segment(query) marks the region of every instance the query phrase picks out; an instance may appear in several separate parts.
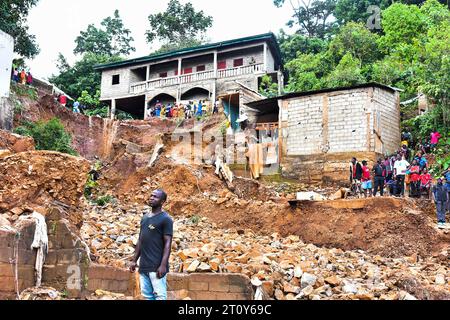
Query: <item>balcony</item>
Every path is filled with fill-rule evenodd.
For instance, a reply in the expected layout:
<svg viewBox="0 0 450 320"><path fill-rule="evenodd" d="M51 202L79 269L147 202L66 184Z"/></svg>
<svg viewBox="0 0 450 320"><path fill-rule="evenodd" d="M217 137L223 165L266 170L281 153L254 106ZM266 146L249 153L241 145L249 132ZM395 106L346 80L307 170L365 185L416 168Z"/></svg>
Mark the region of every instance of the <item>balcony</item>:
<svg viewBox="0 0 450 320"><path fill-rule="evenodd" d="M215 78L215 70L204 71L195 73L178 76L154 79L146 81L135 83L130 86L130 93L135 94L139 94L154 89L164 87L177 85L213 79ZM264 64L253 64L255 65L243 66L229 69L217 70L217 78L220 79L252 74L260 73L264 73Z"/></svg>

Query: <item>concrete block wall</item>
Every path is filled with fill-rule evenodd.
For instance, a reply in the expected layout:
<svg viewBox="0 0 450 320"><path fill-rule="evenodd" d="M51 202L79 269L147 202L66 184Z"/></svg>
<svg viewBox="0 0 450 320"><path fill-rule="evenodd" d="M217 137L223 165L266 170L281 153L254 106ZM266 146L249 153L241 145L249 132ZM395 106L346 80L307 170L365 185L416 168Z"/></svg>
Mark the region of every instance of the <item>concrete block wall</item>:
<svg viewBox="0 0 450 320"><path fill-rule="evenodd" d="M199 273L197 274L168 274L168 295L170 300L177 300L187 298L194 300L253 300L253 290L250 280L247 276L239 274L227 274Z"/></svg>
<svg viewBox="0 0 450 320"><path fill-rule="evenodd" d="M398 150L400 139L401 141L400 122L400 98L398 92L390 92L379 88L375 88L374 93L374 99L376 108L381 112L381 124L380 133L383 141L384 147L382 151L383 154L387 153L391 154Z"/></svg>
<svg viewBox="0 0 450 320"><path fill-rule="evenodd" d="M46 218L48 230L49 250L42 272L42 285L56 288L58 290L67 290L69 297L81 297L86 285L86 278L89 265L88 254L84 245L75 233L70 227L70 223L66 220L61 218L62 213L59 211L51 211ZM19 293L27 288L35 286L36 277L35 276L36 249L30 249L34 238L35 226L35 219L27 218L13 226L20 234L18 243L19 247L18 262L18 273ZM13 266L10 261L13 256L16 237L16 231L2 231L0 233L0 298L15 299L15 278Z"/></svg>
<svg viewBox="0 0 450 320"><path fill-rule="evenodd" d="M371 111L367 109L368 95L367 89L361 89L357 90L350 90L344 91L338 95L329 96L328 135L329 148L328 152L355 152L368 151L367 140L368 133L367 128L367 113Z"/></svg>
<svg viewBox="0 0 450 320"><path fill-rule="evenodd" d="M288 156L318 154L322 152L323 130L322 126L323 116L323 97L320 95L303 97L292 99L288 103L288 110L287 153Z"/></svg>
<svg viewBox="0 0 450 320"><path fill-rule="evenodd" d="M101 99L107 99L124 97L129 95L130 87L130 75L131 73L129 68L116 68L118 69L106 70L102 72L101 88ZM120 75L120 83L117 85L112 85L112 79L113 75Z"/></svg>
<svg viewBox="0 0 450 320"><path fill-rule="evenodd" d="M367 86L369 87L322 93L288 99L282 102L283 113L288 115L281 120L283 146L282 168L283 176L307 182L332 181L346 181L348 176L348 164L351 158L355 155L360 161L367 160L371 163L387 152L391 153L398 148L400 141L400 123L399 94L390 90Z"/></svg>
<svg viewBox="0 0 450 320"><path fill-rule="evenodd" d="M16 241L18 241L18 281L19 293L26 288L34 286L35 282L35 276L34 267L36 259L36 253L30 248L34 237L34 223L30 222L26 222L20 232L20 237L16 238L16 232L3 230L0 231L0 299L14 299L16 295L15 271L14 266L11 262L14 257L14 249L16 245Z"/></svg>
<svg viewBox="0 0 450 320"><path fill-rule="evenodd" d="M221 61L226 60L226 69L234 68L233 63L234 59L244 58L243 59L244 66L248 66L253 58L256 64L260 64L264 62L264 54L263 45L261 44L260 46L256 46L251 48L233 51L222 53L219 52L218 57L218 62Z"/></svg>
<svg viewBox="0 0 450 320"><path fill-rule="evenodd" d="M89 268L88 275L88 283L87 290L92 293L97 290L101 290L116 293L121 293L129 296L133 296L136 285L135 274L131 274L128 270L94 264L91 264Z"/></svg>

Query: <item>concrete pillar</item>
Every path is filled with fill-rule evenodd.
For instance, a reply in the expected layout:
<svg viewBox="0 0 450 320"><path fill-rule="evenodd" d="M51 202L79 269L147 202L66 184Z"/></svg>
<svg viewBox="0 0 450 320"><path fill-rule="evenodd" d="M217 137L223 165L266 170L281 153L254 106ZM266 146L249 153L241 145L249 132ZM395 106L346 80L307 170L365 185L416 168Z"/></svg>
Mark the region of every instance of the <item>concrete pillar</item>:
<svg viewBox="0 0 450 320"><path fill-rule="evenodd" d="M149 64L147 67L146 77L146 81L149 81L150 79L150 70L151 66Z"/></svg>
<svg viewBox="0 0 450 320"><path fill-rule="evenodd" d="M214 78L217 78L218 74L217 71L218 71L217 67L218 59L218 53L216 50L214 53L214 64L213 62L214 70Z"/></svg>
<svg viewBox="0 0 450 320"><path fill-rule="evenodd" d="M264 43L263 48L264 46L264 54L263 52L264 58L264 72L267 72L267 68L268 52L268 48L267 43Z"/></svg>
<svg viewBox="0 0 450 320"><path fill-rule="evenodd" d="M284 76L281 70L279 70L278 73L278 93L281 97L283 91L284 85Z"/></svg>
<svg viewBox="0 0 450 320"><path fill-rule="evenodd" d="M212 104L213 109L216 101L216 80L213 80L212 85L212 90L211 92L212 94L211 100Z"/></svg>
<svg viewBox="0 0 450 320"><path fill-rule="evenodd" d="M182 74L182 59L180 58L178 58L178 76L181 76Z"/></svg>
<svg viewBox="0 0 450 320"><path fill-rule="evenodd" d="M149 117L147 107L147 95L145 95L144 102L144 120L147 120Z"/></svg>
<svg viewBox="0 0 450 320"><path fill-rule="evenodd" d="M116 100L114 99L112 99L111 104L111 108L110 117L113 121L115 119L116 109Z"/></svg>

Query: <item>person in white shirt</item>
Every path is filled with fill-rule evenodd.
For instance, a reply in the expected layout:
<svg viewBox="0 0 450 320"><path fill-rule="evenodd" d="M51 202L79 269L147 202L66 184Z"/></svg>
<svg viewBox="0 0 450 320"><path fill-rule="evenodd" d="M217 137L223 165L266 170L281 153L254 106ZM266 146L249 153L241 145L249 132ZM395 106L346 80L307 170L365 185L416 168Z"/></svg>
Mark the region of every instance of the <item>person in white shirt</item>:
<svg viewBox="0 0 450 320"><path fill-rule="evenodd" d="M405 178L407 170L410 165L406 160L404 156L402 157L399 155L396 162L395 161L394 170L394 175L397 182L397 187L398 193L396 194L400 194L403 198L404 194L404 190Z"/></svg>

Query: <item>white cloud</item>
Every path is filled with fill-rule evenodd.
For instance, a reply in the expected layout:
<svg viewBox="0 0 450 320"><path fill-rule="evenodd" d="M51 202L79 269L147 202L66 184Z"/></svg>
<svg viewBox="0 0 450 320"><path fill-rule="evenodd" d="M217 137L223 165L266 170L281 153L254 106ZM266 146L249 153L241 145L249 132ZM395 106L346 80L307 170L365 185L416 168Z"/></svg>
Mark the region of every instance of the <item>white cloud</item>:
<svg viewBox="0 0 450 320"><path fill-rule="evenodd" d="M148 28L148 14L164 11L167 6L168 0L161 1L149 0L79 0L75 1L63 0L40 0L37 6L31 10L28 19L31 33L35 35L42 52L33 60L27 62L35 76L47 77L58 72L56 65L56 60L59 52L63 53L71 64L78 58L73 55L74 41L81 31L86 29L88 25L92 23L98 26L104 18L112 15L115 9L118 9L126 27L130 29L135 40L136 52L132 53L132 57L138 57L148 55L152 48L145 42L145 32ZM197 10L202 10L207 14L213 16L214 20L213 27L207 32L207 37L214 42L265 33L271 31L278 34L279 29L284 28L291 15L291 11L289 7L279 9L274 6L272 0L190 0ZM181 0L185 4L187 0Z"/></svg>

